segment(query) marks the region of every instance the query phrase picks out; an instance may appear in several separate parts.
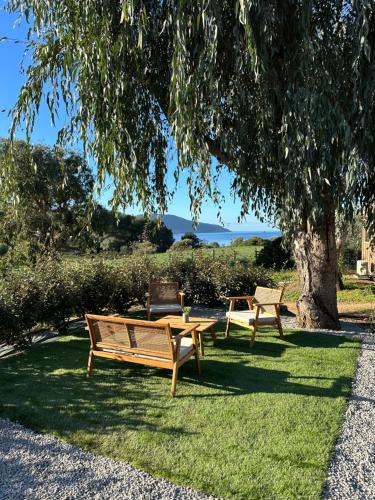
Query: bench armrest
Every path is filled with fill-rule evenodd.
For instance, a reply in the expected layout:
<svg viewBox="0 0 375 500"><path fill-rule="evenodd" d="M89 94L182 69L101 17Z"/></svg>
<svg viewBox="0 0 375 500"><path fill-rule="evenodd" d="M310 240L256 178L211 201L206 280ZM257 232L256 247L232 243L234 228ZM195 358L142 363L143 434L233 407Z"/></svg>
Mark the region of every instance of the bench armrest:
<svg viewBox="0 0 375 500"><path fill-rule="evenodd" d="M175 340L177 341L193 332L197 328L198 324L196 323L193 324L184 330L174 337Z"/></svg>

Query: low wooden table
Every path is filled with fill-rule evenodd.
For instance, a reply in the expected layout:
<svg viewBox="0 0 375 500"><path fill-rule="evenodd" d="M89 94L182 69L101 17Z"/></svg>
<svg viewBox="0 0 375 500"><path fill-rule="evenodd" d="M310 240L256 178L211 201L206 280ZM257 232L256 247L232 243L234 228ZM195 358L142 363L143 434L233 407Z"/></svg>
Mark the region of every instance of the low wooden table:
<svg viewBox="0 0 375 500"><path fill-rule="evenodd" d="M169 323L171 328L183 329L194 324L198 325L197 326L196 331L198 333L200 346L200 352L203 357L204 353L204 346L203 342L204 338L204 334L209 330L212 338L215 342L217 338L213 327L218 321L214 319L190 316L188 324L184 322L182 316L173 315L169 315L161 318L156 322L163 323Z"/></svg>

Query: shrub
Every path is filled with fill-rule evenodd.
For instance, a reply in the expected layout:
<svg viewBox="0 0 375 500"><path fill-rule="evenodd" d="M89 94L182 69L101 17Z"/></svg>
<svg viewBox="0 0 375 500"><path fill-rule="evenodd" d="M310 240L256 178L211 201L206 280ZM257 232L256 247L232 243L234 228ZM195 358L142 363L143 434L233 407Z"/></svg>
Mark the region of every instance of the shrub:
<svg viewBox="0 0 375 500"><path fill-rule="evenodd" d="M132 252L135 254L146 255L150 255L156 253L157 249L157 246L149 241L136 241L138 242L134 242L131 246Z"/></svg>
<svg viewBox="0 0 375 500"><path fill-rule="evenodd" d="M235 238L235 239L231 241L231 246L241 246L244 242L245 241L243 237L239 237Z"/></svg>
<svg viewBox="0 0 375 500"><path fill-rule="evenodd" d="M8 251L9 250L9 246L8 245L4 243L0 243L0 256L1 256L5 255Z"/></svg>
<svg viewBox="0 0 375 500"><path fill-rule="evenodd" d="M192 247L195 248L199 248L202 244L202 242L195 233L191 232L187 232L181 237L181 241L188 240L192 242Z"/></svg>
<svg viewBox="0 0 375 500"><path fill-rule="evenodd" d="M8 274L3 281L0 290L0 316L1 320L0 337L0 342L18 347L23 347L30 343L30 335L32 330L38 322L38 316L40 307L40 291L32 273L23 271L14 271Z"/></svg>
<svg viewBox="0 0 375 500"><path fill-rule="evenodd" d="M235 238L231 243L231 246L262 246L269 240L266 240L262 238L257 236L254 236L247 239L245 239L242 237Z"/></svg>
<svg viewBox="0 0 375 500"><path fill-rule="evenodd" d="M182 251L189 250L193 249L193 241L189 239L182 239L184 240L176 241L172 244L172 245L169 250L171 252Z"/></svg>
<svg viewBox="0 0 375 500"><path fill-rule="evenodd" d="M289 269L295 266L293 261L290 248L284 246L283 242L281 237L270 240L268 240L260 251L255 260L255 264L267 268L272 268L277 270L284 269Z"/></svg>
<svg viewBox="0 0 375 500"><path fill-rule="evenodd" d="M268 286L272 286L273 282L271 278L265 270L261 268L255 268L246 263L242 263L235 258L235 255L211 256L197 251L193 256L187 259L178 256L174 256L166 263L162 267L160 271L163 277L177 281L183 289L186 295L186 302L189 304L199 304L211 306L223 302L223 297L229 295L236 295L249 294L253 293L257 285Z"/></svg>
<svg viewBox="0 0 375 500"><path fill-rule="evenodd" d="M263 246L269 241L258 236L254 236L252 237L251 237L247 240L246 240L245 244L249 246Z"/></svg>
<svg viewBox="0 0 375 500"><path fill-rule="evenodd" d="M187 259L172 253L169 260L159 267L155 260L145 255L135 255L126 258L103 261L100 257L73 259L64 262L52 258L40 260L35 266L8 272L0 285L0 342L22 347L29 343L34 329L43 325L65 333L68 319L74 316L81 316L85 313L118 313L123 314L134 304L144 305L146 292L150 281L162 278L178 281L185 292L187 304L213 305L223 301L223 295L252 294L257 285L272 286L272 280L263 268L255 268L236 260L234 253L220 256L208 255L200 250Z"/></svg>

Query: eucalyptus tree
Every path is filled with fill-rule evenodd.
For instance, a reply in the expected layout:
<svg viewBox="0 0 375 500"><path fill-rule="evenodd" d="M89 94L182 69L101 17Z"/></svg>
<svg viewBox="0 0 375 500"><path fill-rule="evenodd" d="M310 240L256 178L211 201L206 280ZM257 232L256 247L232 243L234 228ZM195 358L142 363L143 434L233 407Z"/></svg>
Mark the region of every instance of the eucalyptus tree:
<svg viewBox="0 0 375 500"><path fill-rule="evenodd" d="M41 145L35 145L30 147L23 141L16 141L12 144L13 160L11 191L0 188L0 239L6 243L18 253L27 253L29 258L33 261L37 254L53 251L69 246L73 240L79 238L80 233L87 224L86 212L93 187L93 178L90 167L82 157L74 152L69 152L62 149ZM0 167L5 167L10 146L9 141L0 140Z"/></svg>
<svg viewBox="0 0 375 500"><path fill-rule="evenodd" d="M23 0L9 0L7 8L26 16L31 26L28 46L32 59L27 70L27 77L14 110L13 134L17 125L25 120L29 138L41 100L44 95L53 119L63 101L70 120L59 136L61 143L79 136L86 151L97 159L99 183L109 174L115 181L114 206L138 201L146 212L166 211L170 193L166 180L171 137L179 154L175 177L184 169L188 170L193 215L198 216L201 199L207 195L220 205L216 179L224 165L233 175L232 189L242 201L242 216L251 210L277 220L281 227L293 240L302 289L298 304L301 324L318 327L337 327L335 221L335 209L349 220L359 205L366 212L369 230L374 232L374 68L375 24L372 0L284 0L88 0L84 2Z"/></svg>

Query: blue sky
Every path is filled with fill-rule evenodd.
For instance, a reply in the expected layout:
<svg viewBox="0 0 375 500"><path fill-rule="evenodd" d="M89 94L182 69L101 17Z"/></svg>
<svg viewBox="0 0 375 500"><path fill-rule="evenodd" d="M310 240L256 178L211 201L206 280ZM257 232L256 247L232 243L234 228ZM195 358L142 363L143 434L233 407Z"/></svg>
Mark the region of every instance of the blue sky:
<svg viewBox="0 0 375 500"><path fill-rule="evenodd" d="M21 42L17 44L3 40L0 44L1 77L0 82L0 136L4 137L8 135L10 120L7 112L15 103L24 78L20 71L20 63L25 47ZM222 205L222 219L225 226L232 230L258 231L270 229L269 225L262 223L252 214L248 215L245 221L239 224L237 220L240 213L240 204L238 200L234 199L230 192L231 178L229 172L224 172L219 181L220 189L224 196L225 201ZM51 124L47 108L42 105L39 117L36 123L32 139L34 143L54 144L58 131ZM185 218L190 219L190 203L186 183L182 177L173 200L170 204L168 212ZM0 10L0 37L5 36L16 39L25 39L25 26L14 27L15 16ZM217 214L217 209L210 200L206 200L202 207L201 222L218 223ZM105 204L110 195L110 189L102 196L101 201ZM139 209L135 207L126 211L129 213L138 213ZM18 136L22 138L22 130L20 130ZM61 116L62 121L65 116Z"/></svg>

